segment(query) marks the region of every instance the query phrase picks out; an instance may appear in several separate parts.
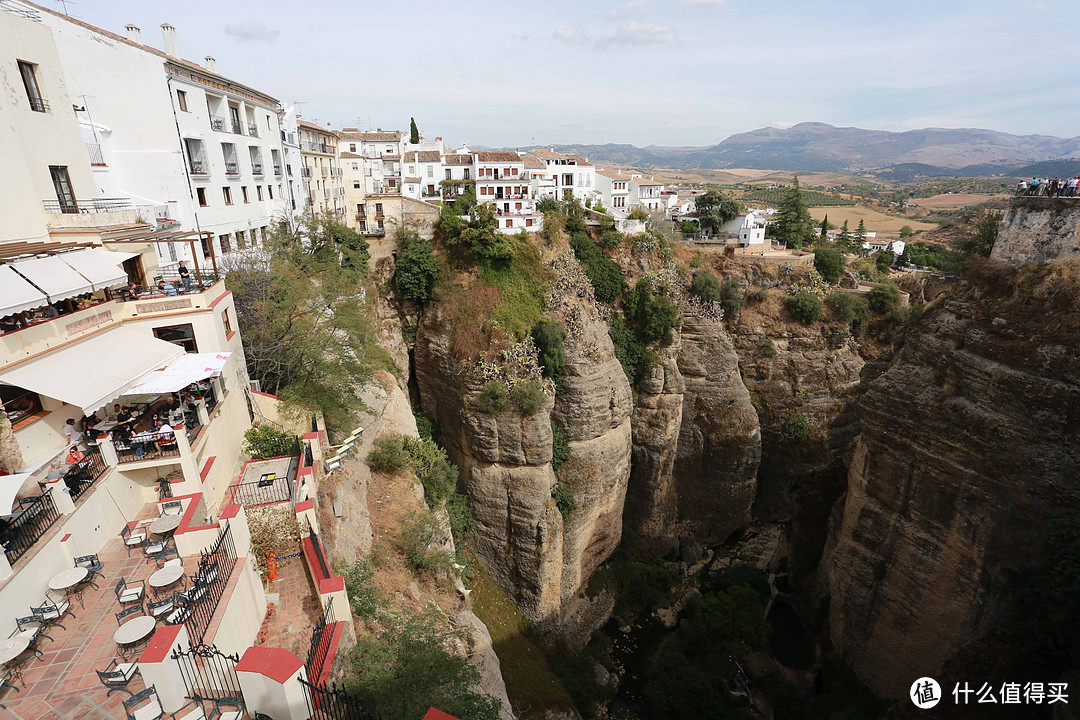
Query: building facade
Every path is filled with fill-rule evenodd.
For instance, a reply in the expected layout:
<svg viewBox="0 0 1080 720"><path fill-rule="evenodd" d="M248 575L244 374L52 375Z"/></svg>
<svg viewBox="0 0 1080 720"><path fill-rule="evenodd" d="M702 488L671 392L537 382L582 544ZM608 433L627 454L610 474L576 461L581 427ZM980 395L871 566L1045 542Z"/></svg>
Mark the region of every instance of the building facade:
<svg viewBox="0 0 1080 720"><path fill-rule="evenodd" d="M338 134L331 129L300 119L298 124L301 154L303 164L302 176L306 184L307 196L310 202L310 210L316 213L330 212L344 219L345 213L345 194L343 173L338 161Z"/></svg>

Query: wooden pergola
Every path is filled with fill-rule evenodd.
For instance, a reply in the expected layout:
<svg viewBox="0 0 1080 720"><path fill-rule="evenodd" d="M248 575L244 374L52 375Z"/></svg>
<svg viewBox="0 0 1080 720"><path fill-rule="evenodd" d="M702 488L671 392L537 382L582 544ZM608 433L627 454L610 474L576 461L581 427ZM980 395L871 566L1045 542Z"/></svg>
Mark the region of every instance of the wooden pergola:
<svg viewBox="0 0 1080 720"><path fill-rule="evenodd" d="M110 233L102 233L101 238L101 243L116 244L126 243L131 244L156 243L186 242L190 245L197 278L201 287L203 283L198 259L200 252L196 251L195 243L206 240L209 248L214 276L218 277L218 270L213 242L214 233L207 231L169 231L123 230Z"/></svg>

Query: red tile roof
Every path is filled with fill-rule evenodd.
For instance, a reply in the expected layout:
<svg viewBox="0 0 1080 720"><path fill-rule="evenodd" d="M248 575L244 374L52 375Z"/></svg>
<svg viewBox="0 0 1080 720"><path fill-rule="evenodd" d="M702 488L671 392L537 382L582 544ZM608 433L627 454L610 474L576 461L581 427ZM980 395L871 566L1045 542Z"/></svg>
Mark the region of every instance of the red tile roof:
<svg viewBox="0 0 1080 720"><path fill-rule="evenodd" d="M474 153L478 161L483 162L523 162L522 158L516 152L504 151L478 151Z"/></svg>
<svg viewBox="0 0 1080 720"><path fill-rule="evenodd" d="M448 154L443 157L443 163L447 165L472 165L472 156L467 154Z"/></svg>

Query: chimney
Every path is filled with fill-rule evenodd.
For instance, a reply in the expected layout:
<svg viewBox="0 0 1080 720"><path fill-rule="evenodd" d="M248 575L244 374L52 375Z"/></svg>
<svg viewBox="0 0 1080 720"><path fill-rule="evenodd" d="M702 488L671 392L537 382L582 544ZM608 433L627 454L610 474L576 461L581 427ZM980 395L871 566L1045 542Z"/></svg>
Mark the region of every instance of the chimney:
<svg viewBox="0 0 1080 720"><path fill-rule="evenodd" d="M142 42L140 29L135 25L129 22L125 27L127 38L130 41L141 44Z"/></svg>
<svg viewBox="0 0 1080 720"><path fill-rule="evenodd" d="M216 59L212 56L208 55L204 57L205 67L213 73L217 73Z"/></svg>
<svg viewBox="0 0 1080 720"><path fill-rule="evenodd" d="M175 27L168 23L162 23L161 27L163 38L164 50L167 55L179 58L179 54L177 37Z"/></svg>

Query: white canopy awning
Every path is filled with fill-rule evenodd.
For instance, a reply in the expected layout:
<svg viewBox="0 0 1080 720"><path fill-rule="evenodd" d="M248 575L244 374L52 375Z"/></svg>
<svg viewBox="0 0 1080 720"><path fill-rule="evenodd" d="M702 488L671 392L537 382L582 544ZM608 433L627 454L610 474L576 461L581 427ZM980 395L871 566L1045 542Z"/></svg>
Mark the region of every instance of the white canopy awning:
<svg viewBox="0 0 1080 720"><path fill-rule="evenodd" d="M27 360L0 374L0 383L16 386L80 407L86 414L90 414L121 395L130 386L184 354L184 348L126 327L117 327L31 360Z"/></svg>
<svg viewBox="0 0 1080 720"><path fill-rule="evenodd" d="M0 515L8 515L12 514L17 495L25 482L31 475L31 473L17 473L9 475L0 475Z"/></svg>
<svg viewBox="0 0 1080 720"><path fill-rule="evenodd" d="M231 355L228 351L221 353L188 353L178 358L161 370L153 372L126 390L122 395L158 395L180 391L195 382L218 375Z"/></svg>
<svg viewBox="0 0 1080 720"><path fill-rule="evenodd" d="M0 268L0 316L6 316L50 304L47 297L24 278L17 273L9 266L3 264Z"/></svg>
<svg viewBox="0 0 1080 720"><path fill-rule="evenodd" d="M90 282L57 256L53 255L16 262L10 265L44 292L52 302L91 292L95 289Z"/></svg>
<svg viewBox="0 0 1080 720"><path fill-rule="evenodd" d="M120 265L126 257L119 259L110 256L127 254L114 253L93 248L63 253L57 256L64 262L86 279L90 281L94 291L126 284L128 280L127 274Z"/></svg>

